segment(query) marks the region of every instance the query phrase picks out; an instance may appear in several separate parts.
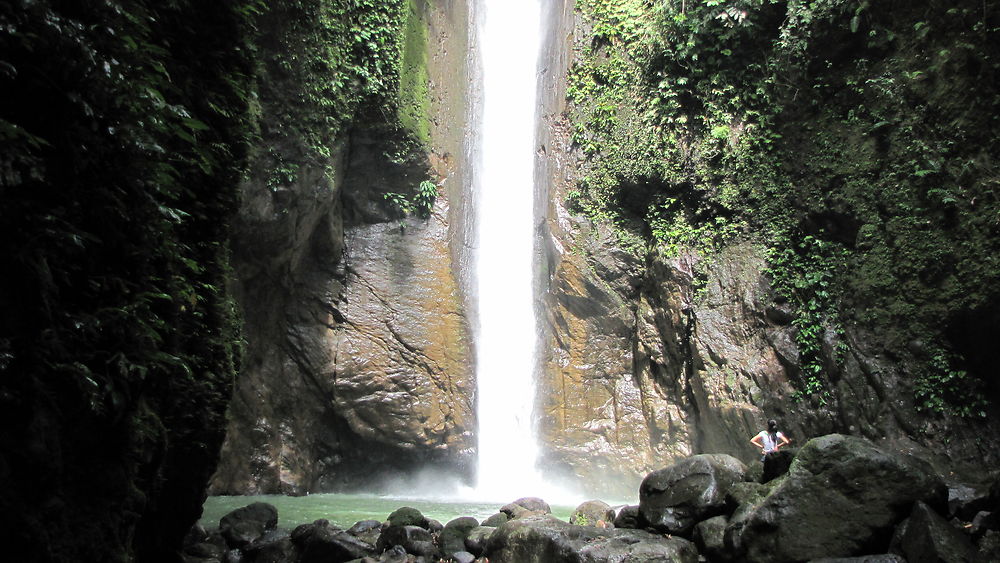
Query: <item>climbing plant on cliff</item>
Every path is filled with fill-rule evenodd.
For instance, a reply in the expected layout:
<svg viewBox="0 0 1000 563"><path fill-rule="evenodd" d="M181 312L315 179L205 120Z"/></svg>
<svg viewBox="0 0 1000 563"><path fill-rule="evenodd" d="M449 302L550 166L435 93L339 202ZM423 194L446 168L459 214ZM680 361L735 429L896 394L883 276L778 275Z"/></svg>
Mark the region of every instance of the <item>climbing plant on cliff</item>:
<svg viewBox="0 0 1000 563"><path fill-rule="evenodd" d="M426 141L426 32L409 0L344 0L338 1L280 0L263 4L256 21L260 31L259 47L263 55L259 84L260 141L253 157L253 177L262 179L271 190L276 192L300 181L302 172L319 168L331 180L341 173L335 154L353 125L375 125L392 130L391 135L409 140L394 143L391 151L418 152Z"/></svg>
<svg viewBox="0 0 1000 563"><path fill-rule="evenodd" d="M990 156L998 147L1000 44L1000 14L994 4L970 1L910 3L831 0L812 2L767 0L637 1L578 0L578 8L593 26L593 34L579 42L569 84L574 141L585 158L583 178L570 203L593 218L617 224L624 239L645 241L678 253L683 247L706 253L734 239L749 239L768 249L775 288L798 306L798 344L803 356L802 391L820 400L829 380L825 335L848 326L864 326L880 335L877 346L901 358L912 382L917 406L940 413L980 415L985 389L997 390L995 371L979 349L979 332L1000 330L1000 263L996 260L1000 178Z"/></svg>

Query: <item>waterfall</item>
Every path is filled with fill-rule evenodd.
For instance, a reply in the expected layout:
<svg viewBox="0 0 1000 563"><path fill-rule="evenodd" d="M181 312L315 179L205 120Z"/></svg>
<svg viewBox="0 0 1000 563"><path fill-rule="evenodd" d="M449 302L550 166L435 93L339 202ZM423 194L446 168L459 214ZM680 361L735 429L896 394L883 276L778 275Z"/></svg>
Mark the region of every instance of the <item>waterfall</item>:
<svg viewBox="0 0 1000 563"><path fill-rule="evenodd" d="M537 466L538 449L532 416L535 394L535 351L537 336L532 290L534 169L537 85L541 27L541 0L480 0L480 7L484 10L478 26L482 79L481 119L475 172L477 197L478 253L476 260L476 293L478 300L477 362L479 441L477 496L507 502L521 496L542 496L542 480Z"/></svg>

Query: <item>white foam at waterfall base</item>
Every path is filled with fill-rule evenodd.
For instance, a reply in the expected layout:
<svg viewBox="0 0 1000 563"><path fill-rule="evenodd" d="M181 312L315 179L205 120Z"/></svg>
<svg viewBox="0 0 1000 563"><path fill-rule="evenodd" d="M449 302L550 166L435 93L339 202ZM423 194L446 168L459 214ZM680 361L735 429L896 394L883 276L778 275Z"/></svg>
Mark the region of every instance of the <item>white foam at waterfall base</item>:
<svg viewBox="0 0 1000 563"><path fill-rule="evenodd" d="M534 354L537 338L532 289L535 132L541 24L540 0L483 0L484 15L480 21L479 40L482 68L482 111L478 161L476 166L478 243L476 270L479 326L476 340L478 396L478 481L470 495L486 500L508 501L525 496L552 497L564 494L545 480L537 467L538 449L532 410L535 399Z"/></svg>

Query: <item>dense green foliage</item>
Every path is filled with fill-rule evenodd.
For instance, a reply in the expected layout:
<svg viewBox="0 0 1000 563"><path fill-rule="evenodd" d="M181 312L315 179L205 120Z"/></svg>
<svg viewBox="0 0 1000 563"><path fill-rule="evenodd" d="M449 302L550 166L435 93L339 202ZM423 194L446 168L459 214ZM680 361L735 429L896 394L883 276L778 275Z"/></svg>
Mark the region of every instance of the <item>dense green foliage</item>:
<svg viewBox="0 0 1000 563"><path fill-rule="evenodd" d="M980 413L985 387L997 384L982 334L1000 330L999 177L992 159L998 148L1000 15L995 4L975 1L906 3L847 0L786 1L770 0L578 1L578 7L593 26L592 37L578 47L578 62L571 71L568 95L573 104L573 139L587 159L579 189L569 196L576 209L618 226L623 240L639 250L650 244L667 253L708 252L736 239L750 239L766 250L775 289L794 303L803 371L800 390L823 402L828 383L832 343L846 326L866 328L887 354L916 360L907 364L918 404L932 411L971 415Z"/></svg>
<svg viewBox="0 0 1000 563"><path fill-rule="evenodd" d="M304 166L333 173L332 148L343 142L351 125L378 113L399 128L400 72L407 14L405 0L279 0L75 2L17 0L0 4L0 237L6 266L0 290L0 424L1 527L16 541L5 549L39 561L171 560L186 530L197 517L222 438L225 412L240 357L239 318L227 289L231 281L228 237L243 182L259 180L275 189L293 181Z"/></svg>
<svg viewBox="0 0 1000 563"><path fill-rule="evenodd" d="M226 285L228 220L234 205L248 136L247 115L250 82L249 9L247 2L131 2L127 7L111 2L42 2L6 2L0 9L0 89L5 93L0 118L0 234L6 266L0 285L0 410L2 417L3 526L32 550L29 560L124 560L133 556L129 528L133 528L140 555L152 558L183 536L187 520L198 515L200 493L213 466L238 355L238 333Z"/></svg>
<svg viewBox="0 0 1000 563"><path fill-rule="evenodd" d="M274 192L297 182L304 170L323 170L330 181L339 173L332 151L347 139L346 131L354 124L382 128L394 141L388 150L397 160L421 153L428 138L426 59L426 30L411 0L346 0L325 2L294 0L279 0L263 5L258 19L260 63L257 87L257 111L260 130L252 160L252 177L263 179Z"/></svg>
<svg viewBox="0 0 1000 563"><path fill-rule="evenodd" d="M333 2L278 0L261 6L259 49L261 56L258 86L261 122L259 156L255 157L254 177L265 178L272 190L295 182L302 168L326 169L328 175L336 174L330 153L360 112L376 107L391 116L396 106L402 27L405 15L405 0L348 0Z"/></svg>

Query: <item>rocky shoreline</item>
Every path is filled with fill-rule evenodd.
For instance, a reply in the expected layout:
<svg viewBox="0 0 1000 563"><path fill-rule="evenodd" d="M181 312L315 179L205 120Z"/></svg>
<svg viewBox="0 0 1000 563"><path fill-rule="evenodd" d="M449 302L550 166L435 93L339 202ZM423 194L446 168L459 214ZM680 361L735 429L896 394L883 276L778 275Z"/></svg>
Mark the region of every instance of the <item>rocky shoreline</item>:
<svg viewBox="0 0 1000 563"><path fill-rule="evenodd" d="M697 454L646 476L640 487L638 505L612 507L599 500L584 502L566 522L553 517L545 500L525 497L506 505L484 521L462 516L443 525L406 506L395 511L384 521L362 521L343 531L323 519L286 531L277 529L278 509L265 503L255 503L225 515L215 531L195 526L185 542L185 563L409 563L445 561L458 563L665 562L789 562L796 561L853 562L1000 561L1000 481L971 484L949 483L922 460L881 449L863 438L834 434L813 439L798 449L783 450L749 466L725 454Z"/></svg>

